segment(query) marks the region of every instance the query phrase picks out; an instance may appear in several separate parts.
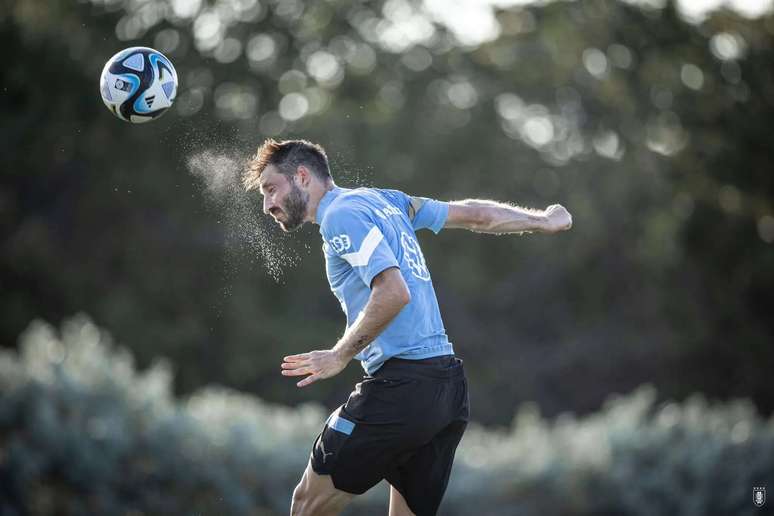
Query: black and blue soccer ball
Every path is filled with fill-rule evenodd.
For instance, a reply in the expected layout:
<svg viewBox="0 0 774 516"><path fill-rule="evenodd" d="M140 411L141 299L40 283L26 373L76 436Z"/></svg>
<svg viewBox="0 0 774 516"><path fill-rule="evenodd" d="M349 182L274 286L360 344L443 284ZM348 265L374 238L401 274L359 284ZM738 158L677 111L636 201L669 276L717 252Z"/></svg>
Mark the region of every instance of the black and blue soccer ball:
<svg viewBox="0 0 774 516"><path fill-rule="evenodd" d="M143 47L133 47L118 52L105 64L100 79L100 89L103 102L114 115L123 120L133 123L143 123L158 118L171 107L176 97L178 86L178 77L172 62L160 52L151 48Z"/></svg>

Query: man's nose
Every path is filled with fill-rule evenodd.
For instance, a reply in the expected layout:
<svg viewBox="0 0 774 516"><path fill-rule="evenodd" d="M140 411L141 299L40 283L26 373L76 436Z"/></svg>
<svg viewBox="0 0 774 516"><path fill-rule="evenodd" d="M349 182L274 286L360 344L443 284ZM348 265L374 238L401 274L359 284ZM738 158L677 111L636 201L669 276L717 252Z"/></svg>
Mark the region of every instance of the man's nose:
<svg viewBox="0 0 774 516"><path fill-rule="evenodd" d="M270 213L270 209L274 208L274 203L272 199L267 196L265 196L263 200L263 213L267 215L271 214Z"/></svg>

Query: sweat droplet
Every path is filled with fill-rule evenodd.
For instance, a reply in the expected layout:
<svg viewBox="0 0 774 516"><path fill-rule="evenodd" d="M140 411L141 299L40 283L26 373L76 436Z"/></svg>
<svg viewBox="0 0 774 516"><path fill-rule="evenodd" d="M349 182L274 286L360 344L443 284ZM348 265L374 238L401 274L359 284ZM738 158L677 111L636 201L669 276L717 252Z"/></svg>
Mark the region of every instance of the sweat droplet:
<svg viewBox="0 0 774 516"><path fill-rule="evenodd" d="M207 150L192 155L186 164L191 173L203 182L208 202L219 212L218 224L225 227L228 248L234 252L245 250L261 257L265 270L278 283L286 270L301 262L298 253L287 245L287 236L278 229L271 226L272 222L261 216L255 204L261 202L256 193L245 192L240 181L243 161L235 155Z"/></svg>

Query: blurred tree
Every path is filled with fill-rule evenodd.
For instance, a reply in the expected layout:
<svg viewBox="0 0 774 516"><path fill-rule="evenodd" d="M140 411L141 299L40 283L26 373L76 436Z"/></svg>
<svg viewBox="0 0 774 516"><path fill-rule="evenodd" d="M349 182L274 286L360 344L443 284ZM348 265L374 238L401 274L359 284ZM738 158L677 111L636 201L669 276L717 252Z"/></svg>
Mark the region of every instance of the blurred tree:
<svg viewBox="0 0 774 516"><path fill-rule="evenodd" d="M768 314L774 290L774 186L767 154L774 99L774 16L750 20L722 11L698 26L682 20L670 2L663 10L597 0L498 10L499 36L478 46L463 45L418 4L397 0L358 3L238 0L198 1L124 1L2 0L0 38L3 49L0 137L4 166L0 187L0 284L3 288L0 337L7 346L36 315L55 321L82 309L135 349L141 364L163 355L174 363L182 392L214 381L292 404L311 397L333 404L340 401L358 374L356 367L312 390L299 391L276 373L283 354L333 344L344 320L325 283L315 228L286 239L258 217L259 199L214 198L205 188L209 175L239 163L266 136L300 136L319 141L329 150L340 185L372 184L445 199L486 196L536 206L562 201L575 215L574 231L557 237L496 238L450 232L422 237L449 332L470 373L475 418L505 424L517 402L535 399L547 413L593 410L611 392L625 392L644 381L653 381L665 396L679 398L699 389L714 397L749 395L767 413L774 407L774 388L765 375L774 363L774 322ZM105 60L130 44L152 46L171 56L182 83L175 108L158 122L138 127L119 122L100 106L96 83Z"/></svg>

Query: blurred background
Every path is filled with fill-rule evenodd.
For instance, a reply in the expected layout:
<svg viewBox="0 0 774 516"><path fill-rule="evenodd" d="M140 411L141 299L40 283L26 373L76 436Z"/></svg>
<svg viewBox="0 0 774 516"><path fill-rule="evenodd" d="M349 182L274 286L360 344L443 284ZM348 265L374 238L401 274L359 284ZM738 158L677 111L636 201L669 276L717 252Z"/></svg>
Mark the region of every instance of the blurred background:
<svg viewBox="0 0 774 516"><path fill-rule="evenodd" d="M474 422L462 443L442 514L764 514L752 501L753 486L774 486L774 175L771 163L774 107L774 18L771 1L454 0L318 1L283 0L0 0L0 150L0 514L283 514L326 414L344 401L363 371L355 363L337 377L302 390L278 373L283 355L334 345L345 319L326 282L316 226L286 237L260 215L260 197L240 195L232 179L263 138L303 137L325 145L339 186L379 186L440 199L491 198L537 208L560 202L574 214L574 228L564 234L497 237L454 231L420 234L449 335L467 368ZM151 124L131 125L116 119L101 103L97 79L108 57L128 46L151 46L171 57L180 78L179 96L170 112ZM347 514L386 513L387 498L382 488L354 505Z"/></svg>

